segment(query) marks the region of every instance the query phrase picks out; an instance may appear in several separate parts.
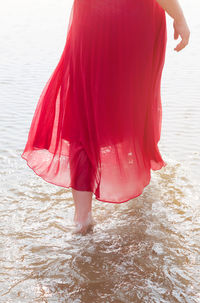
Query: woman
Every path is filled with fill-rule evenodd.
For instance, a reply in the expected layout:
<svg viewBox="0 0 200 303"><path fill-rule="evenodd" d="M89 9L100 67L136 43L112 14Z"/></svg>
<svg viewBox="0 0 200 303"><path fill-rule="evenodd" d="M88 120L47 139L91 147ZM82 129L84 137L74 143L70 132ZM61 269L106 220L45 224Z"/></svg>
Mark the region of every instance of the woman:
<svg viewBox="0 0 200 303"><path fill-rule="evenodd" d="M94 224L92 216L92 198L93 192L97 200L113 203L123 203L142 194L143 190L150 182L150 169L158 170L167 164L162 158L157 145L160 138L162 115L160 92L160 82L164 63L167 38L165 10L174 20L174 36L176 40L180 34L182 40L174 50L179 51L187 45L189 38L189 30L178 0L74 0L70 17L66 42L64 50L58 64L44 88L37 106L32 122L27 143L22 156L33 170L46 181L66 188L71 187L75 206L74 221L76 225L75 232L86 233Z"/></svg>

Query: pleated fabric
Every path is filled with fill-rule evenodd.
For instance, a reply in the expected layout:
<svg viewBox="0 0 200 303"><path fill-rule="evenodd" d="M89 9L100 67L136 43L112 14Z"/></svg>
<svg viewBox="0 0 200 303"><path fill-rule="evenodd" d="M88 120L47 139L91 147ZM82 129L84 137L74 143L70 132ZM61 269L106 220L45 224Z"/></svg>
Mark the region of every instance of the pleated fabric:
<svg viewBox="0 0 200 303"><path fill-rule="evenodd" d="M57 65L47 82L41 94L32 120L26 145L22 156L33 171L48 182L63 187L86 191L92 191L97 199L104 202L121 203L141 195L145 187L150 183L151 175L151 170L158 170L167 165L161 156L158 146L161 132L162 114L161 94L160 90L162 73L165 57L167 37L165 12L155 0L74 0L71 10L67 32L67 37L63 52Z"/></svg>

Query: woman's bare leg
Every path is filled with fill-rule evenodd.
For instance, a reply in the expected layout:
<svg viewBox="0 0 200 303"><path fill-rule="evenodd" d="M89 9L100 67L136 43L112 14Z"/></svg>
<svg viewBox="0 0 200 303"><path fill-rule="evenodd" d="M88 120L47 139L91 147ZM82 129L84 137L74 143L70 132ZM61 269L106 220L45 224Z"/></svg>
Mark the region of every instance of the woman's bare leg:
<svg viewBox="0 0 200 303"><path fill-rule="evenodd" d="M74 203L75 206L74 221L76 228L74 232L79 231L84 234L93 226L95 222L92 217L92 198L94 187L94 181L96 177L96 166L92 165L90 160L86 151L82 145L82 143L78 141L73 141L75 142L71 142L69 152L70 167L71 181L71 186Z"/></svg>
<svg viewBox="0 0 200 303"><path fill-rule="evenodd" d="M73 188L72 187L72 192L75 208L74 219L74 223L79 226L79 229L76 230L82 233L86 233L89 228L90 226L91 228L92 220L92 198L93 192L89 191L82 191L76 190Z"/></svg>

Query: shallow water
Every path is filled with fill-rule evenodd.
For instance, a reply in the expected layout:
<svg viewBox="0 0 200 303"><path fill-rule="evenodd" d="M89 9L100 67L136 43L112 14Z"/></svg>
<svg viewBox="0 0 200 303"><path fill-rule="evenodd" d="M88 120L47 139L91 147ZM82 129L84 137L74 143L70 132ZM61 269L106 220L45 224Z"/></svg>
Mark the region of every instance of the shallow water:
<svg viewBox="0 0 200 303"><path fill-rule="evenodd" d="M159 171L152 171L152 179L141 196L120 205L106 203L93 199L93 212L96 224L93 232L84 237L72 235L73 224L72 220L74 211L71 190L48 184L32 172L20 155L24 147L33 113L42 89L57 63L65 43L69 14L72 1L57 0L14 1L8 0L1 5L0 20L0 36L2 42L0 49L0 185L0 257L1 264L0 289L0 302L26 303L35 302L41 303L66 302L70 303L131 302L200 302L200 289L199 285L200 275L200 215L200 169L200 129L199 125L200 105L200 64L199 55L200 35L199 2L195 0L181 2L191 29L190 45L180 53L176 53L173 49L178 42L173 41L172 21L168 16L168 41L166 58L162 81L163 122L161 139L159 144L162 155L168 165Z"/></svg>

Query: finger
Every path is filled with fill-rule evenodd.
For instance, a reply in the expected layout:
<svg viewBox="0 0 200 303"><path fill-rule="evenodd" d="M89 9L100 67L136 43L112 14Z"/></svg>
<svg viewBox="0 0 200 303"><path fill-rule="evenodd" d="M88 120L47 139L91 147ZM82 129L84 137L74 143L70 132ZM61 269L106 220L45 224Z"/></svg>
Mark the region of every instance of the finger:
<svg viewBox="0 0 200 303"><path fill-rule="evenodd" d="M177 40L179 36L178 31L177 33L176 29L174 29L174 39Z"/></svg>
<svg viewBox="0 0 200 303"><path fill-rule="evenodd" d="M176 47L175 49L174 47L174 50L179 51L183 49L187 44L187 40L184 39L182 40L181 41Z"/></svg>
<svg viewBox="0 0 200 303"><path fill-rule="evenodd" d="M174 49L174 50L178 51L182 50L185 46L182 42L182 40Z"/></svg>

